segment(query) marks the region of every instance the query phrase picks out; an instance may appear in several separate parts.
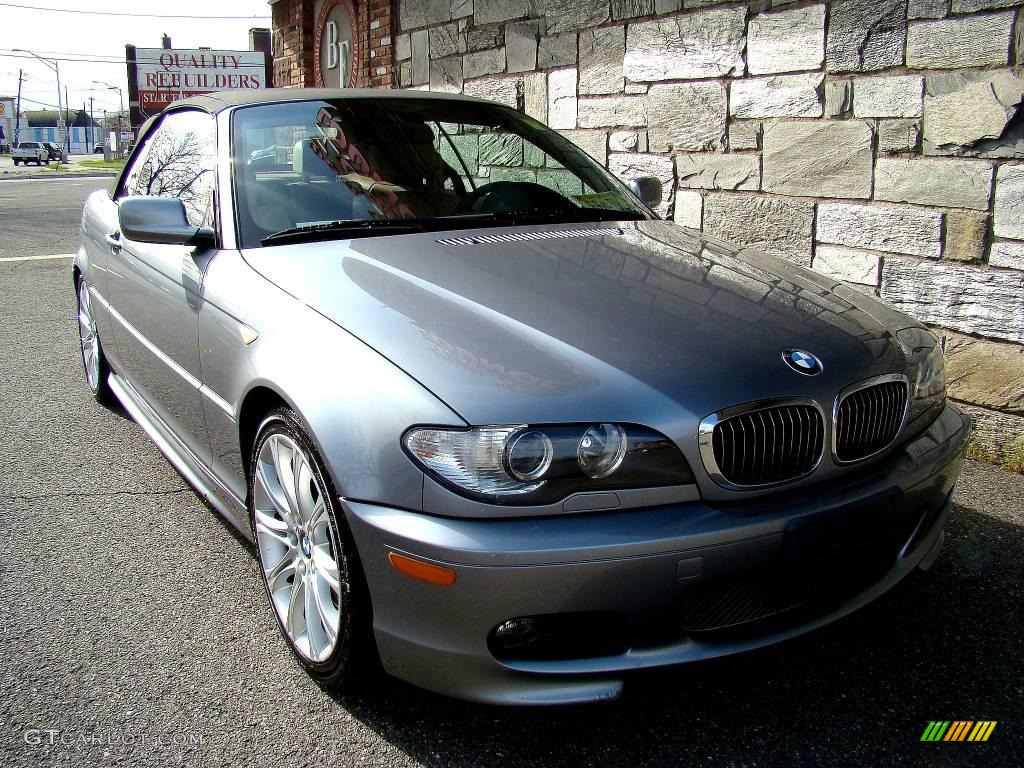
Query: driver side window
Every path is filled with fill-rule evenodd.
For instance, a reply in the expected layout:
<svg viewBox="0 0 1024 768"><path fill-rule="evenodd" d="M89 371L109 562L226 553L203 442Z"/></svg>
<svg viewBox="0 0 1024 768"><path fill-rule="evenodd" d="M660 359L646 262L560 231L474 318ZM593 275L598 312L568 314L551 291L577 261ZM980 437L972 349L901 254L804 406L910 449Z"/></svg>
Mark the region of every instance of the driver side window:
<svg viewBox="0 0 1024 768"><path fill-rule="evenodd" d="M121 195L135 195L177 197L183 201L189 224L201 226L210 222L213 198L215 156L215 126L212 116L196 111L181 111L168 114L148 137L129 169Z"/></svg>

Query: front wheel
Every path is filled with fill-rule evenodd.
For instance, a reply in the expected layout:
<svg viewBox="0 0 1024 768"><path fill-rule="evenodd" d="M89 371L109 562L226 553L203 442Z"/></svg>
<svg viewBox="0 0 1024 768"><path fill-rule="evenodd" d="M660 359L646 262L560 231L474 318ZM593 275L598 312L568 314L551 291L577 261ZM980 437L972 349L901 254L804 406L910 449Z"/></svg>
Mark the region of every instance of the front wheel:
<svg viewBox="0 0 1024 768"><path fill-rule="evenodd" d="M78 303L78 320L81 354L87 382L96 400L105 405L112 405L115 398L108 385L109 368L101 345L87 283L84 278L79 277L77 293Z"/></svg>
<svg viewBox="0 0 1024 768"><path fill-rule="evenodd" d="M352 536L337 505L336 495L316 449L295 415L286 408L272 412L261 424L255 443L249 473L249 518L255 534L264 586L279 628L298 661L319 684L349 689L376 667L372 636L369 597Z"/></svg>

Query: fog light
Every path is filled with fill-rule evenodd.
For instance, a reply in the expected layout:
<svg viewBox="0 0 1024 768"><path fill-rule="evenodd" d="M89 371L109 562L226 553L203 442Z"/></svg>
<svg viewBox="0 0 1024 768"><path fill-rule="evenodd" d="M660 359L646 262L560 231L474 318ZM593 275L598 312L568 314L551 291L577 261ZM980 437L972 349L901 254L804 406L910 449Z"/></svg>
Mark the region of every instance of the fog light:
<svg viewBox="0 0 1024 768"><path fill-rule="evenodd" d="M551 464L553 453L552 441L544 434L536 430L526 430L513 435L509 440L505 449L505 458L506 468L513 477L523 481L530 481L538 479L547 471Z"/></svg>
<svg viewBox="0 0 1024 768"><path fill-rule="evenodd" d="M510 650L530 643L537 639L537 621L532 618L517 618L506 621L494 630L494 641L504 650Z"/></svg>
<svg viewBox="0 0 1024 768"><path fill-rule="evenodd" d="M610 611L590 611L515 617L504 621L490 631L487 642L489 650L496 659L503 661L551 661L622 655L628 648L628 644L624 617L621 613Z"/></svg>
<svg viewBox="0 0 1024 768"><path fill-rule="evenodd" d="M621 464L625 455L627 444L627 435L618 425L606 423L594 426L588 429L581 439L577 452L578 463L583 473L594 479L604 478L613 473Z"/></svg>

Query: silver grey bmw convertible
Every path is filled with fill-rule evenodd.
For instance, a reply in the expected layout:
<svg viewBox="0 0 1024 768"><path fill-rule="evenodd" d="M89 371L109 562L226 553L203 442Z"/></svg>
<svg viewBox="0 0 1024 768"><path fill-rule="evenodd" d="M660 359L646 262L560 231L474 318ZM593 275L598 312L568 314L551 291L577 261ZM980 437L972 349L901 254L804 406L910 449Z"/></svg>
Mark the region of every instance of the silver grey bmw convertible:
<svg viewBox="0 0 1024 768"><path fill-rule="evenodd" d="M742 652L804 633L858 609L937 557L971 421L946 400L941 343L926 328L869 295L765 253L744 250L663 220L652 211L663 197L656 179L618 180L559 134L507 106L464 97L393 91L270 90L213 94L177 102L146 124L113 192L95 192L86 203L74 273L85 378L99 401L118 400L205 499L255 544L268 602L284 639L308 673L324 685L351 686L377 669L437 692L481 702L542 704L596 700L618 696L629 672Z"/></svg>

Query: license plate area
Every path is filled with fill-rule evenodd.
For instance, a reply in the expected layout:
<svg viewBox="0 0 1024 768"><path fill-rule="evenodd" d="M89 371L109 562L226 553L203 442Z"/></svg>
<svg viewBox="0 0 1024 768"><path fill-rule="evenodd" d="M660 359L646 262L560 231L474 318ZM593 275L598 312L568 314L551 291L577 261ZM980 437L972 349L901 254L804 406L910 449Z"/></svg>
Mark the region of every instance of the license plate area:
<svg viewBox="0 0 1024 768"><path fill-rule="evenodd" d="M899 518L902 505L902 493L896 489L857 503L792 520L786 526L783 540L782 557L783 588L789 599L802 603L843 596L863 589L881 578L894 565L899 549Z"/></svg>

